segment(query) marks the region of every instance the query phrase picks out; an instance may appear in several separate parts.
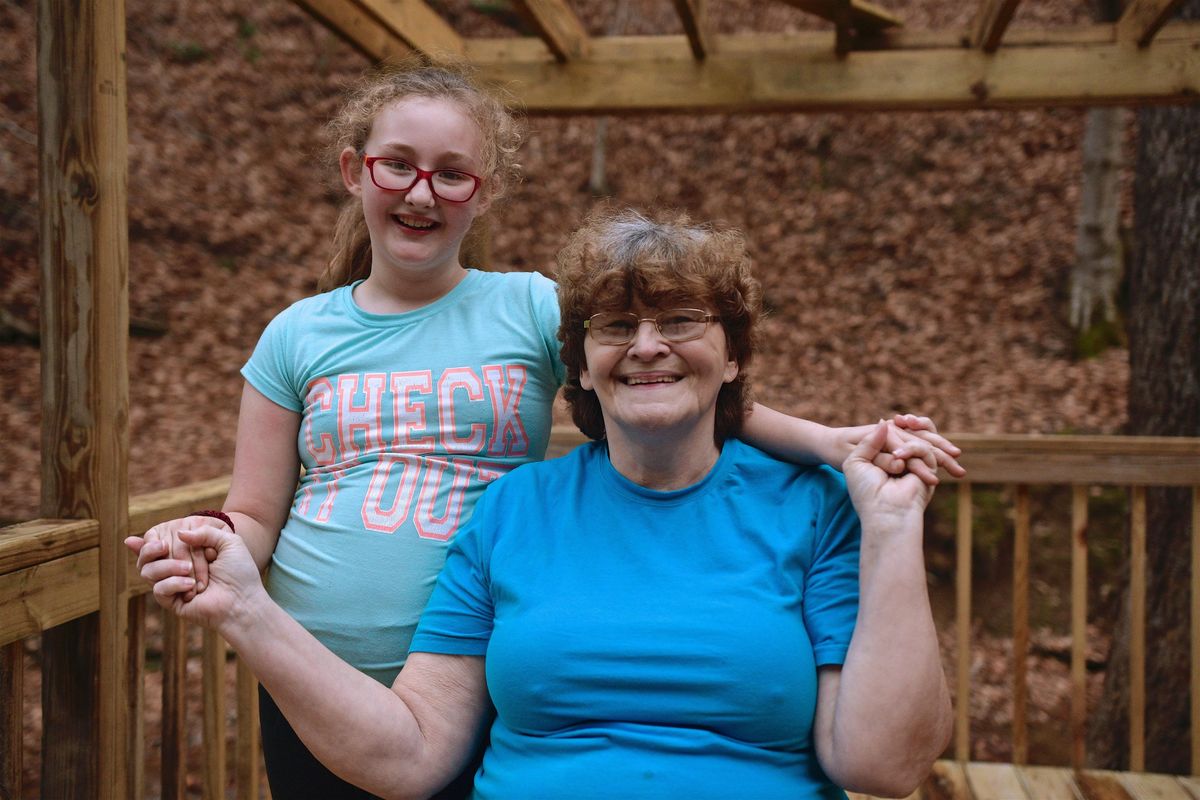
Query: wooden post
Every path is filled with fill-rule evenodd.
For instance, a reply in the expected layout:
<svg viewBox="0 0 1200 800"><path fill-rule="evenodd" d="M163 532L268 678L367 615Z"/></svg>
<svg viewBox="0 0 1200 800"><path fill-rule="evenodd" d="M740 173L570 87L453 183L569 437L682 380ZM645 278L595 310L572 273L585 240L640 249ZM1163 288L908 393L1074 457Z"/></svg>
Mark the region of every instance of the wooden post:
<svg viewBox="0 0 1200 800"><path fill-rule="evenodd" d="M141 736L141 692L130 692L129 619L124 538L127 529L128 383L127 213L126 206L127 155L124 0L37 0L38 62L42 382L42 517L97 519L100 530L99 612L47 631L43 637L43 687L42 796L49 797L126 798L135 788L127 771Z"/></svg>
<svg viewBox="0 0 1200 800"><path fill-rule="evenodd" d="M1145 682L1147 567L1146 539L1147 531L1146 486L1134 486L1132 490L1131 521L1130 590L1130 643L1129 647L1130 667L1129 735L1129 771L1142 772L1145 768L1145 709L1146 705Z"/></svg>
<svg viewBox="0 0 1200 800"><path fill-rule="evenodd" d="M1024 483L1016 486L1015 529L1013 563L1013 742L1012 762L1018 765L1026 764L1028 757L1027 708L1028 689L1027 678L1027 659L1029 644L1030 522L1030 487Z"/></svg>
<svg viewBox="0 0 1200 800"><path fill-rule="evenodd" d="M956 600L957 675L956 690L955 741L955 759L961 762L970 761L969 716L971 653L972 518L971 484L965 481L959 484L957 497Z"/></svg>
<svg viewBox="0 0 1200 800"><path fill-rule="evenodd" d="M0 798L22 798L22 770L23 676L24 646L22 641L16 641L0 647L0 701L4 709L0 717Z"/></svg>
<svg viewBox="0 0 1200 800"><path fill-rule="evenodd" d="M1071 766L1076 769L1083 769L1086 762L1086 718L1087 714L1086 693L1087 688L1086 665L1087 635L1087 529L1088 523L1087 486L1075 484L1072 488L1071 585L1071 622L1072 642L1071 665L1071 721L1072 743Z"/></svg>

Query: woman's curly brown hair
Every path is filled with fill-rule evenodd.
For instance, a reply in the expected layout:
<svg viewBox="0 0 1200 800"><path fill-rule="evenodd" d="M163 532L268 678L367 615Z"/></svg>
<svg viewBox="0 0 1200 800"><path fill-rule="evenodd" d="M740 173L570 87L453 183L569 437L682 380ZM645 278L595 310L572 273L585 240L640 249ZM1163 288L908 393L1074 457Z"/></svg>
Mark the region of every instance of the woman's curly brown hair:
<svg viewBox="0 0 1200 800"><path fill-rule="evenodd" d="M605 427L597 395L579 386L580 371L585 367L583 322L599 311L629 310L637 300L653 309L702 304L720 316L731 358L739 365L738 376L720 389L717 400L715 438L718 444L739 432L752 400L748 368L758 340L758 322L761 312L761 288L752 274L744 238L739 231L694 223L683 213L644 214L634 210L602 208L590 215L558 254L556 274L561 315L558 337L568 376L563 395L580 430L593 439L605 438Z"/></svg>

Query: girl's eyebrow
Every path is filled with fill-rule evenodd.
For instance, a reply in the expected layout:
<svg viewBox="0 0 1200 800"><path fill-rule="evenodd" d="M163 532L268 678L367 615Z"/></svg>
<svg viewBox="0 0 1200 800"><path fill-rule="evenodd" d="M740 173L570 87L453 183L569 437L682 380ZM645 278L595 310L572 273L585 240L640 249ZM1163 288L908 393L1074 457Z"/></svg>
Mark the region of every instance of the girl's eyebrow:
<svg viewBox="0 0 1200 800"><path fill-rule="evenodd" d="M455 164L460 165L474 165L474 159L469 155L455 151L446 151L437 155L433 160L435 165ZM400 154L410 158L415 157L416 152L414 148L409 145L398 142L385 142L380 146L382 151Z"/></svg>

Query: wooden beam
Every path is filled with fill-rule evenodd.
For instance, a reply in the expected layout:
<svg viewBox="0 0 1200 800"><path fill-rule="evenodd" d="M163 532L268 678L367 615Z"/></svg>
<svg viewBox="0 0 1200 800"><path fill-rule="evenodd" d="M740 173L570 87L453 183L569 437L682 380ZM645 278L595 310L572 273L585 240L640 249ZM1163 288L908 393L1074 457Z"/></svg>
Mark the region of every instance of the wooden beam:
<svg viewBox="0 0 1200 800"><path fill-rule="evenodd" d="M1133 0L1127 6L1116 24L1116 32L1117 40L1123 42L1135 42L1139 48L1148 46L1173 13L1178 9L1183 0Z"/></svg>
<svg viewBox="0 0 1200 800"><path fill-rule="evenodd" d="M704 59L709 53L713 52L713 41L707 16L708 0L674 0L675 7L682 24L694 57L698 60Z"/></svg>
<svg viewBox="0 0 1200 800"><path fill-rule="evenodd" d="M412 53L412 48L381 23L378 18L354 3L343 0L295 0L293 1L353 47L372 60L385 61L400 59Z"/></svg>
<svg viewBox="0 0 1200 800"><path fill-rule="evenodd" d="M390 33L401 40L409 47L435 58L444 57L461 58L465 50L463 40L454 29L423 0L343 0L348 5L357 5L380 22Z"/></svg>
<svg viewBox="0 0 1200 800"><path fill-rule="evenodd" d="M789 5L837 24L844 5L849 5L850 11L849 23L859 34L903 25L902 20L884 9L864 0L782 0Z"/></svg>
<svg viewBox="0 0 1200 800"><path fill-rule="evenodd" d="M97 565L99 616L73 621L43 635L43 686L42 795L49 797L130 797L138 782L127 771L142 737L142 697L129 686L141 667L130 661L129 597L126 564L128 429L128 311L127 138L125 62L125 5L123 0L38 0L38 66L42 393L42 517L95 519L99 525L99 551L73 554L59 561ZM71 587L82 603L86 592Z"/></svg>
<svg viewBox="0 0 1200 800"><path fill-rule="evenodd" d="M716 53L697 63L685 36L607 37L592 40L593 55L584 61L556 64L521 40L469 42L468 53L485 79L505 87L531 113L599 114L652 111L706 112L934 110L1195 102L1200 93L1200 35L1193 26L1189 37L1160 39L1151 47L1137 50L1111 42L1111 26L1109 41L1081 44L1006 46L993 54L957 47L853 52L841 59L834 55L832 33L822 38L750 35L717 36ZM800 46L823 40L821 47Z"/></svg>
<svg viewBox="0 0 1200 800"><path fill-rule="evenodd" d="M545 44L558 62L565 62L587 57L590 53L590 38L580 19L564 0L512 0L514 6L528 22Z"/></svg>
<svg viewBox="0 0 1200 800"><path fill-rule="evenodd" d="M979 48L988 53L996 52L1021 0L983 0L972 23L971 34L971 43L973 47Z"/></svg>
<svg viewBox="0 0 1200 800"><path fill-rule="evenodd" d="M0 528L0 574L8 573L98 546L100 526L95 520L67 520L39 519Z"/></svg>

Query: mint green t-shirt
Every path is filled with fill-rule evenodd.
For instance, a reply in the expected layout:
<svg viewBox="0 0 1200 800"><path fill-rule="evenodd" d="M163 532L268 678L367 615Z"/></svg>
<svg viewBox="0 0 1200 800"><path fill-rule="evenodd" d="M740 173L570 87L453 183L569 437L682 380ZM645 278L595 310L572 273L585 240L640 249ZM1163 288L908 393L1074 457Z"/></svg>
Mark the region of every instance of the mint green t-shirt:
<svg viewBox="0 0 1200 800"><path fill-rule="evenodd" d="M352 301L352 286L301 300L278 315L268 326L241 374L268 399L302 415L297 445L304 471L272 559L268 582L269 594L293 617L343 659L388 685L401 668L413 632L444 561L447 544L469 517L486 484L520 464L543 458L549 440L552 401L564 375L555 338L559 318L554 283L535 273L489 273L472 270L449 294L418 310L389 316L366 313Z"/></svg>

